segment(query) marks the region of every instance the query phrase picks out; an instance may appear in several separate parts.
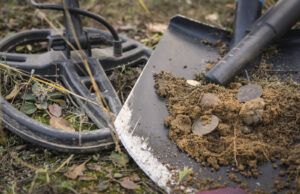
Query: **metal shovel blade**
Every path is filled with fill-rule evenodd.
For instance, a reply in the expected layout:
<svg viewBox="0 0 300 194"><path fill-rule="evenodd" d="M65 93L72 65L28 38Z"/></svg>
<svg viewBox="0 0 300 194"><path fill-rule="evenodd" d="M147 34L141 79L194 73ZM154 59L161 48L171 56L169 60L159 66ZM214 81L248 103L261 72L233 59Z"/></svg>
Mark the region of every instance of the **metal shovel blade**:
<svg viewBox="0 0 300 194"><path fill-rule="evenodd" d="M219 41L230 42L230 33L181 16L176 16L171 21L168 29L160 42L142 73L142 74L123 107L116 120L115 125L120 139L130 155L144 172L159 186L169 192L171 192L172 184L175 184L175 178L178 174L178 170L188 167L193 168L194 175L200 178L211 178L216 180L221 177L221 182L229 182L232 187L236 185L226 177L226 170L231 168L222 168L216 172L212 172L210 168L205 168L178 149L175 143L168 138L168 130L164 125L164 119L168 114L165 101L157 96L154 87L154 81L153 74L165 71L172 73L173 75L183 77L187 79L193 79L195 74L204 71L208 61L217 61L220 56L217 48L213 46L206 44L206 42L215 43ZM271 190L273 180L279 172L275 170L270 165L266 165L260 168L263 175L257 179L245 178L241 177L237 174L241 180L247 182L251 190L258 188L263 188L267 190ZM284 60L285 56L280 56L280 58L274 60L280 61ZM294 46L295 52L300 51L299 47ZM300 69L298 65L292 68ZM289 62L293 63L290 57ZM197 190L198 188L191 188Z"/></svg>

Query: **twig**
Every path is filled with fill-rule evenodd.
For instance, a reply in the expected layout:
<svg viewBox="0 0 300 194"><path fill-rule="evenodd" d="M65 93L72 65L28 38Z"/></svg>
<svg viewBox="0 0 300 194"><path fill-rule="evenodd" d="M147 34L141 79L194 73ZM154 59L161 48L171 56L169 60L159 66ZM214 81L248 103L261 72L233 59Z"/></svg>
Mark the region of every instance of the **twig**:
<svg viewBox="0 0 300 194"><path fill-rule="evenodd" d="M237 121L234 126L234 136L233 140L234 154L234 158L236 165L236 167L238 167L237 154L236 138L237 137L236 133L236 129Z"/></svg>
<svg viewBox="0 0 300 194"><path fill-rule="evenodd" d="M15 190L16 186L16 182L13 182L12 187L11 185L11 190L12 194L16 194Z"/></svg>
<svg viewBox="0 0 300 194"><path fill-rule="evenodd" d="M139 3L144 10L149 14L150 14L150 11L147 6L144 0L138 0Z"/></svg>
<svg viewBox="0 0 300 194"><path fill-rule="evenodd" d="M68 159L63 162L54 172L58 172L67 164L73 159L74 155L73 153L72 155L70 155Z"/></svg>

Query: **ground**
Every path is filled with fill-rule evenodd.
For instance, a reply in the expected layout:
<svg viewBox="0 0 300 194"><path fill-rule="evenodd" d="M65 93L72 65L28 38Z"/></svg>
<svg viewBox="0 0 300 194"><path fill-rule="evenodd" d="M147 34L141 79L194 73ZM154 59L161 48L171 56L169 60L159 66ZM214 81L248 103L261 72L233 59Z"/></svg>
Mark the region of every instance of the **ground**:
<svg viewBox="0 0 300 194"><path fill-rule="evenodd" d="M111 151L96 153L93 155L75 155L58 153L27 143L5 130L0 130L0 193L127 193L131 192L142 193L163 193L135 164L127 155L121 155ZM165 26L171 17L177 14L181 14L202 21L228 29L232 28L233 15L235 6L233 0L145 0L146 8L141 5L138 0L103 0L101 1L91 0L82 1L82 6L91 11L102 15L110 21L118 30L139 41L150 47L154 47L160 37ZM0 0L0 36L2 39L6 35L28 29L47 27L47 23L43 20L39 18L32 8L24 0L10 0L8 1ZM134 79L127 79L128 72L120 68L116 83L129 80L130 84L133 85ZM46 11L46 16L52 19L59 19L55 13ZM83 173L79 181L77 177L76 173ZM122 98L126 98L127 92L125 90ZM95 25L88 21L84 21L91 26ZM129 184L126 180L130 180Z"/></svg>

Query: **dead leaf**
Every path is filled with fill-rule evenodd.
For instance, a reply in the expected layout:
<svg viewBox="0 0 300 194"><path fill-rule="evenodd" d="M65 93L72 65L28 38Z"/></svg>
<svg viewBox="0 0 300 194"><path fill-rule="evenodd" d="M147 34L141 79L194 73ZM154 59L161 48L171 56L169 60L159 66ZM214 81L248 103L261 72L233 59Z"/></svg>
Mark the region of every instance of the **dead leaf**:
<svg viewBox="0 0 300 194"><path fill-rule="evenodd" d="M74 132L75 130L68 121L63 118L58 118L53 116L52 118L51 116L50 122L50 126L57 129L60 129L64 131L70 132Z"/></svg>
<svg viewBox="0 0 300 194"><path fill-rule="evenodd" d="M185 4L192 5L192 1L190 0L186 0L185 2L187 3Z"/></svg>
<svg viewBox="0 0 300 194"><path fill-rule="evenodd" d="M78 180L85 181L93 181L97 180L97 177L95 176L79 176Z"/></svg>
<svg viewBox="0 0 300 194"><path fill-rule="evenodd" d="M19 93L22 88L21 88L19 84L15 84L14 88L13 89L5 98L7 100L11 100L15 98Z"/></svg>
<svg viewBox="0 0 300 194"><path fill-rule="evenodd" d="M211 22L215 22L219 20L219 14L217 13L213 13L208 15L204 18L207 20Z"/></svg>
<svg viewBox="0 0 300 194"><path fill-rule="evenodd" d="M87 161L79 165L78 166L74 165L71 167L69 169L64 175L69 178L75 180L73 179L77 179L78 177L83 175L83 173L86 169L86 165Z"/></svg>
<svg viewBox="0 0 300 194"><path fill-rule="evenodd" d="M127 176L126 178L122 179L122 182L121 180L120 184L123 188L131 190L135 190L139 188L139 185L138 185L130 180Z"/></svg>
<svg viewBox="0 0 300 194"><path fill-rule="evenodd" d="M90 164L87 166L89 170L91 170L99 172L103 172L101 165L95 164Z"/></svg>
<svg viewBox="0 0 300 194"><path fill-rule="evenodd" d="M163 33L166 31L167 27L167 25L159 23L149 23L148 25L147 23L147 28L150 32Z"/></svg>
<svg viewBox="0 0 300 194"><path fill-rule="evenodd" d="M118 27L118 30L125 31L136 31L137 30L137 26L130 24L125 24L127 25L122 25Z"/></svg>
<svg viewBox="0 0 300 194"><path fill-rule="evenodd" d="M138 174L135 173L131 175L130 178L132 181L137 182L141 181L141 179Z"/></svg>
<svg viewBox="0 0 300 194"><path fill-rule="evenodd" d="M228 3L224 6L227 8L231 9L235 9L236 8L236 4L234 3Z"/></svg>
<svg viewBox="0 0 300 194"><path fill-rule="evenodd" d="M62 116L62 108L57 104L52 104L54 105L49 105L48 108L50 113L54 116L58 118Z"/></svg>

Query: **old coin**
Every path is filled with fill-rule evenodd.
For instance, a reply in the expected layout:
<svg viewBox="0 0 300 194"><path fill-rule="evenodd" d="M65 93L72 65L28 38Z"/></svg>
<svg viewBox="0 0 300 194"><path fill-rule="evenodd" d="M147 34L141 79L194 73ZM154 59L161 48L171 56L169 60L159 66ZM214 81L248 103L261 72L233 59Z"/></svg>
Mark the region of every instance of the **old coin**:
<svg viewBox="0 0 300 194"><path fill-rule="evenodd" d="M212 132L218 127L219 123L219 118L217 116L213 115L208 119L210 120L204 120L201 118L198 119L193 123L192 130L194 134L201 136L208 134Z"/></svg>
<svg viewBox="0 0 300 194"><path fill-rule="evenodd" d="M221 101L220 101L219 97L214 94L210 93L205 93L202 98L200 104L205 107L214 107L218 105L218 103L219 105Z"/></svg>
<svg viewBox="0 0 300 194"><path fill-rule="evenodd" d="M246 125L253 125L257 124L262 121L263 117L264 107L265 109L265 103L263 99L261 98L256 98L256 99L249 101L242 105L239 115L243 121Z"/></svg>
<svg viewBox="0 0 300 194"><path fill-rule="evenodd" d="M241 102L245 102L258 98L262 96L263 90L261 86L256 84L249 84L245 86L242 86L239 90L237 95L237 99Z"/></svg>

